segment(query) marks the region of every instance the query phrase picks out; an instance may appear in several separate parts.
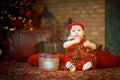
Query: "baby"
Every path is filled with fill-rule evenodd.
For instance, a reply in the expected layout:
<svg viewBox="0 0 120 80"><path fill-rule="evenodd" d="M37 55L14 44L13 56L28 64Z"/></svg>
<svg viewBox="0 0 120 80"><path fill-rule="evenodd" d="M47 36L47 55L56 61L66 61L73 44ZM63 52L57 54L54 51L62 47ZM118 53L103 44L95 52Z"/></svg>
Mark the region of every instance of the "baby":
<svg viewBox="0 0 120 80"><path fill-rule="evenodd" d="M66 68L71 71L82 70L87 70L96 68L96 58L94 54L93 53L96 48L96 44L93 43L89 41L84 38L84 34L85 30L84 25L79 22L74 22L68 25L68 33L71 35L68 37L68 41L64 42L63 46L67 51L65 58L66 62ZM94 51L89 51L92 50Z"/></svg>

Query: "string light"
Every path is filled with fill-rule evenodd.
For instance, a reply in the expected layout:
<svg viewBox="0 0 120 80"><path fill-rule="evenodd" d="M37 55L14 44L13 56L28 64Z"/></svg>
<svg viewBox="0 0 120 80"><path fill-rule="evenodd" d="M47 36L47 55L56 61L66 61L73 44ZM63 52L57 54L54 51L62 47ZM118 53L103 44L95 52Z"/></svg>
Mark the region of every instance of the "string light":
<svg viewBox="0 0 120 80"><path fill-rule="evenodd" d="M32 21L32 19L30 19L29 22L30 24Z"/></svg>
<svg viewBox="0 0 120 80"><path fill-rule="evenodd" d="M15 26L14 28L10 28L10 31L15 31L16 30Z"/></svg>
<svg viewBox="0 0 120 80"><path fill-rule="evenodd" d="M10 27L6 26L2 28L7 29Z"/></svg>
<svg viewBox="0 0 120 80"><path fill-rule="evenodd" d="M32 8L31 5L32 7L31 3L32 4L31 0L8 0L10 1L1 0L0 9L0 23L1 21L0 26L0 30L2 30L2 34L5 41L6 38L7 40L8 32L13 31L26 27L28 27L28 25L31 21L32 23L32 19L29 19L32 17L32 13L28 18L29 13L27 16L26 14L27 10L31 10L32 12ZM8 51L6 47L2 47L5 45L3 43L0 47L0 56L4 54L6 54L7 50ZM33 30L33 28L30 28L30 30ZM4 50L1 49L5 48L4 49ZM28 4L29 2L29 6Z"/></svg>
<svg viewBox="0 0 120 80"><path fill-rule="evenodd" d="M30 28L28 29L32 31L33 29L34 28Z"/></svg>
<svg viewBox="0 0 120 80"><path fill-rule="evenodd" d="M2 55L2 50L0 48L0 55Z"/></svg>
<svg viewBox="0 0 120 80"><path fill-rule="evenodd" d="M1 19L3 19L2 15L0 18Z"/></svg>
<svg viewBox="0 0 120 80"><path fill-rule="evenodd" d="M11 30L9 31L14 30L9 28L14 27L12 26L13 22L11 22L18 19L18 20L22 22L20 23L18 23L18 25L22 23L25 25L22 27L26 27L28 23L32 22L31 18L29 21L29 17L27 20L27 17L24 12L21 16L19 10L22 9L25 11L27 8L28 10L30 5L31 6L31 1L29 2L30 1L26 1L24 4L24 1L18 0L13 1L5 2L5 4L0 6L0 7L4 7L3 8L1 11L0 20L2 20L2 19L6 21L7 19L8 21L6 24L4 23L3 26L0 26L4 28L3 29L8 29L8 28ZM4 24L5 24L5 26L8 25L7 27L4 27ZM12 21L9 22L10 19ZM29 5L26 4L30 3L29 4ZM9 18L6 17L7 15L8 17ZM18 27L17 25L16 27ZM15 10L17 11L14 11Z"/></svg>

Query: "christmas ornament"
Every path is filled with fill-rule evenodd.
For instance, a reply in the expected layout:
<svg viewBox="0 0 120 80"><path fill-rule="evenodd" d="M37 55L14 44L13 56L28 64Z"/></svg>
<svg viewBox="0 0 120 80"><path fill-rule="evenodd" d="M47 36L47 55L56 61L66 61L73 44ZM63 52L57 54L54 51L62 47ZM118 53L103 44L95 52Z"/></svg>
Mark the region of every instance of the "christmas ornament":
<svg viewBox="0 0 120 80"><path fill-rule="evenodd" d="M25 11L24 9L20 9L19 14L22 15L26 12Z"/></svg>
<svg viewBox="0 0 120 80"><path fill-rule="evenodd" d="M15 64L16 64L16 60L13 60L12 63Z"/></svg>
<svg viewBox="0 0 120 80"><path fill-rule="evenodd" d="M30 18L32 16L33 12L32 10L27 10L26 13L26 17Z"/></svg>

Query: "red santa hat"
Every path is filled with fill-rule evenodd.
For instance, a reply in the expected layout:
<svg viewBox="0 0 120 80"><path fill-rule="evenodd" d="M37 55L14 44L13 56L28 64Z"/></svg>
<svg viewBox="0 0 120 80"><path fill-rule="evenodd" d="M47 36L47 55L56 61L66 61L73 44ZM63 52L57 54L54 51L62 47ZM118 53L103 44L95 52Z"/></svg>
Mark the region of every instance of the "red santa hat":
<svg viewBox="0 0 120 80"><path fill-rule="evenodd" d="M74 22L70 24L68 24L68 32L69 34L72 27L73 26L78 25L84 30L85 30L84 25L82 23L78 22Z"/></svg>

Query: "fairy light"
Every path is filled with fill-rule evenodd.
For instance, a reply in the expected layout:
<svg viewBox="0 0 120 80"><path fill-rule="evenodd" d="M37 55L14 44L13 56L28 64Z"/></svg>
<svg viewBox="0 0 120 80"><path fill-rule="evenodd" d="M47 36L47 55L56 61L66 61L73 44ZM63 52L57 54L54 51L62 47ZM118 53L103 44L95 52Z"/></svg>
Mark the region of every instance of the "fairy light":
<svg viewBox="0 0 120 80"><path fill-rule="evenodd" d="M19 16L18 19L23 19L23 18Z"/></svg>
<svg viewBox="0 0 120 80"><path fill-rule="evenodd" d="M7 14L7 11L3 12L6 14Z"/></svg>
<svg viewBox="0 0 120 80"><path fill-rule="evenodd" d="M11 16L9 13L8 15L9 19Z"/></svg>
<svg viewBox="0 0 120 80"><path fill-rule="evenodd" d="M30 24L32 21L32 19L30 19L29 22Z"/></svg>
<svg viewBox="0 0 120 80"><path fill-rule="evenodd" d="M4 14L4 11L0 12L3 14Z"/></svg>
<svg viewBox="0 0 120 80"><path fill-rule="evenodd" d="M2 15L0 18L1 19L3 19Z"/></svg>
<svg viewBox="0 0 120 80"><path fill-rule="evenodd" d="M27 25L28 24L24 24L25 28Z"/></svg>
<svg viewBox="0 0 120 80"><path fill-rule="evenodd" d="M2 50L0 48L0 55L2 55Z"/></svg>
<svg viewBox="0 0 120 80"><path fill-rule="evenodd" d="M15 28L10 28L10 31L15 31L17 29Z"/></svg>
<svg viewBox="0 0 120 80"><path fill-rule="evenodd" d="M24 4L21 2L20 5L21 6Z"/></svg>
<svg viewBox="0 0 120 80"><path fill-rule="evenodd" d="M11 22L18 19L21 23L20 24L22 23L24 28L25 27L28 26L26 25L32 22L32 19L28 19L27 16L23 15L25 14L24 12L21 16L19 10L18 13L15 11L12 10L17 10L19 9L17 8L22 9L26 12L27 7L29 10L29 6L30 4L30 7L32 3L28 1L27 0L25 4L24 1L14 0L16 1L12 1L6 2L2 5L0 7L4 7L2 8L4 9L1 8L0 10L1 10L0 14L1 12L0 19L0 20L4 19L2 20L4 21L8 20L8 23L4 24L4 22L3 25L0 27L3 27L3 29L9 29L11 31L16 29L10 27L14 27L13 24L15 23ZM9 7L9 9L5 9L8 7ZM28 4L29 2L29 5L27 5ZM7 6L4 6L5 5ZM19 26L19 23L18 24Z"/></svg>
<svg viewBox="0 0 120 80"><path fill-rule="evenodd" d="M6 26L2 28L7 29L10 27Z"/></svg>
<svg viewBox="0 0 120 80"><path fill-rule="evenodd" d="M32 3L31 0L26 0L26 2L23 1L25 0L13 0L7 1L1 0L1 3L4 3L2 4L0 4L0 8L1 6L0 11L0 20L1 24L0 22L0 28L1 26L3 37L4 35L7 40L7 35L5 35L9 33L8 32L17 30L18 29L22 28L27 27L27 25L30 23L28 22L32 22L32 19L29 18L32 16L32 13L30 17L27 17L26 13L28 9L33 9L31 8L32 4L31 6ZM3 55L4 54L4 50L7 51L7 49L6 47L3 51L3 48L0 47L0 55ZM23 11L24 12L20 12L21 8ZM30 28L30 30L33 30L33 28ZM26 4L30 3L29 4L29 5ZM22 25L24 26L21 26Z"/></svg>
<svg viewBox="0 0 120 80"><path fill-rule="evenodd" d="M34 28L30 28L28 29L32 31L33 29Z"/></svg>

